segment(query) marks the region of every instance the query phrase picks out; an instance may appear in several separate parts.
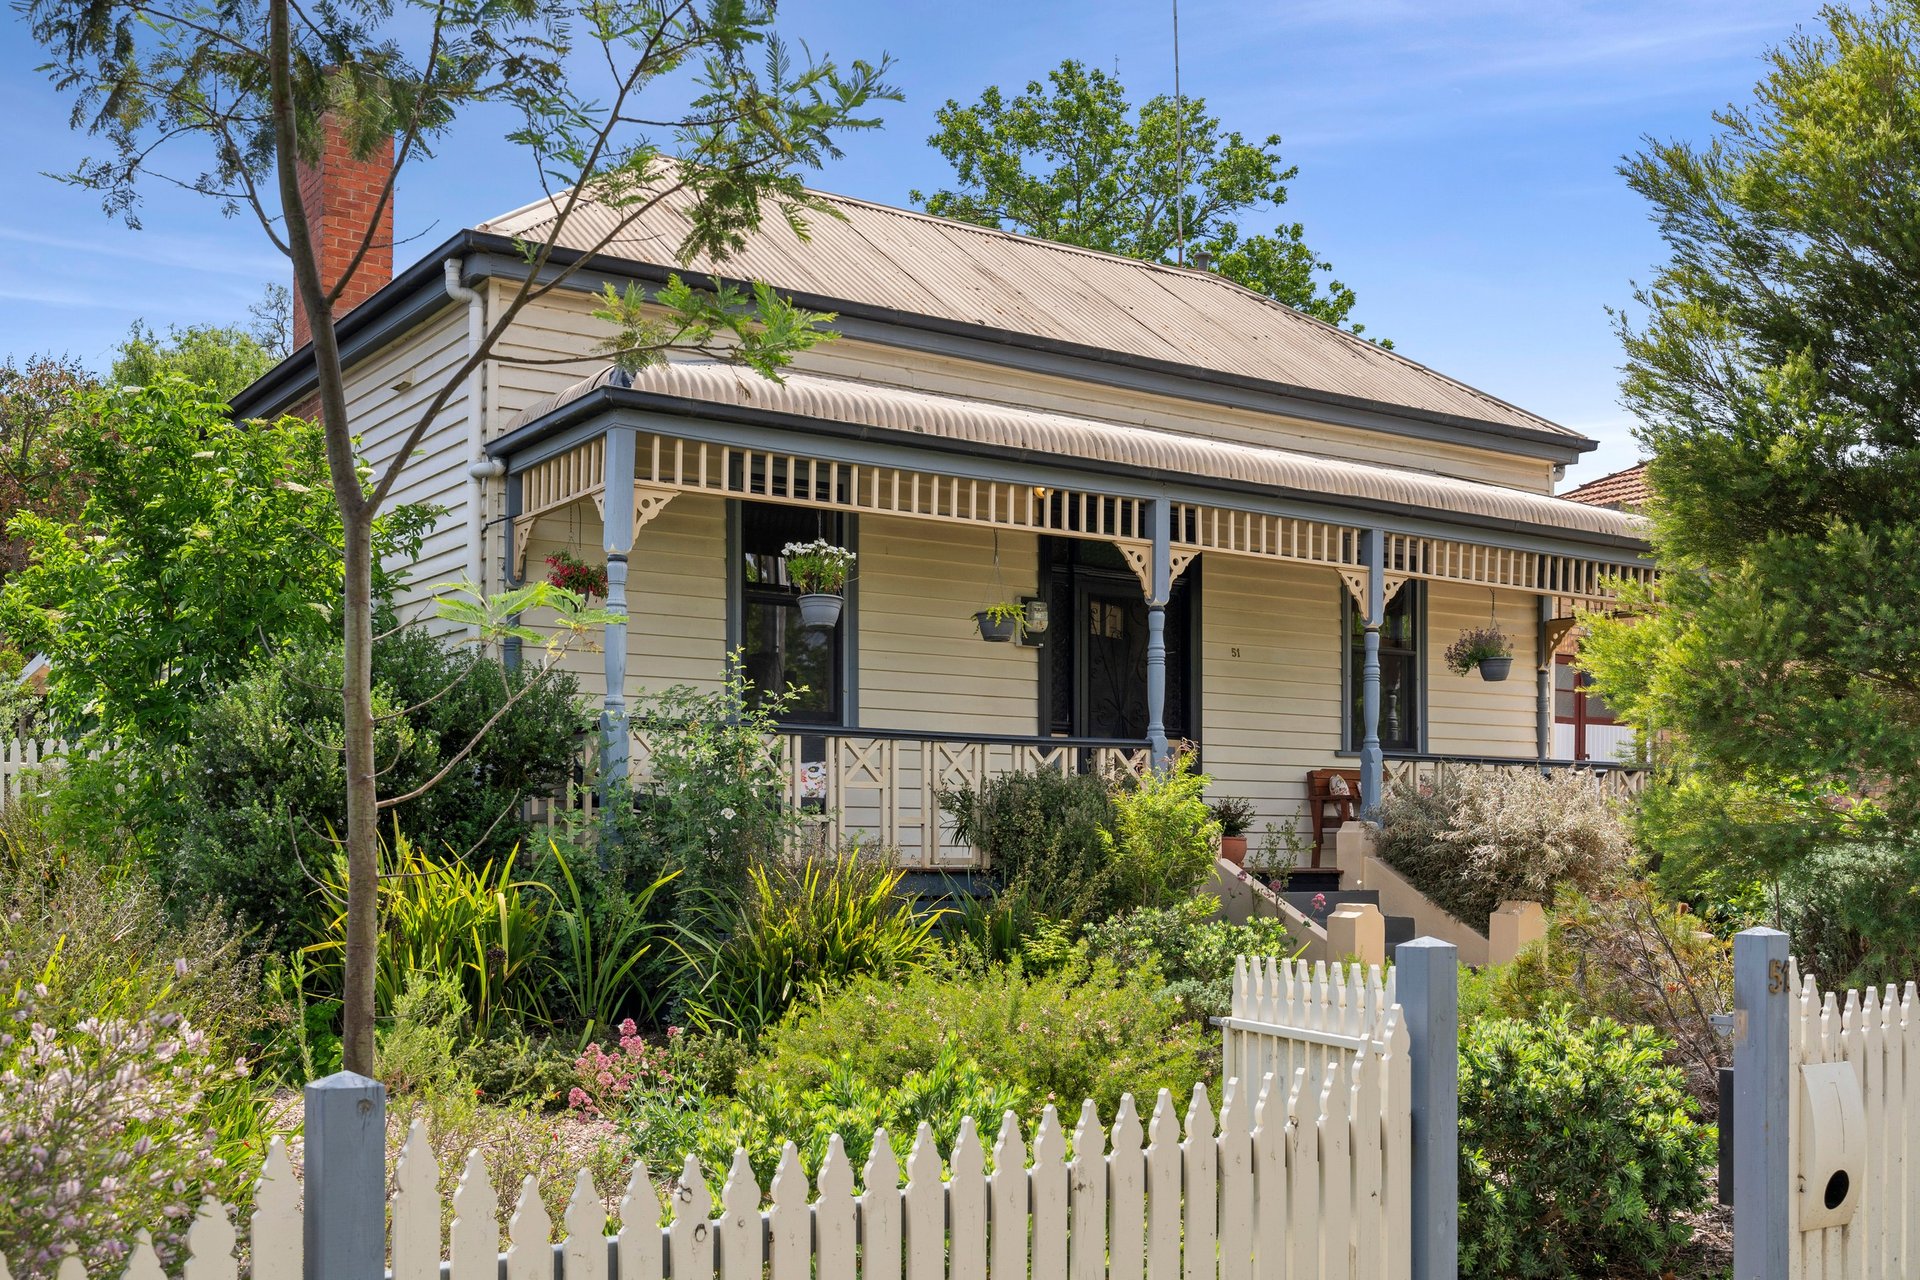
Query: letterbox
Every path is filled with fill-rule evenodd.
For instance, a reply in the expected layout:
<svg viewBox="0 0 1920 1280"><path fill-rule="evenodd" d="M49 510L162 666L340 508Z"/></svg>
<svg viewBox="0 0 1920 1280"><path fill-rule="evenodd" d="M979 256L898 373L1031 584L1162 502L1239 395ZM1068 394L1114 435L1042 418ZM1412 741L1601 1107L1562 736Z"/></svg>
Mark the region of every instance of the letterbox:
<svg viewBox="0 0 1920 1280"><path fill-rule="evenodd" d="M1801 1104L1799 1122L1799 1226L1802 1231L1845 1225L1852 1220L1862 1195L1866 1166L1866 1130L1862 1090L1853 1064L1845 1062L1802 1065L1801 1072Z"/></svg>

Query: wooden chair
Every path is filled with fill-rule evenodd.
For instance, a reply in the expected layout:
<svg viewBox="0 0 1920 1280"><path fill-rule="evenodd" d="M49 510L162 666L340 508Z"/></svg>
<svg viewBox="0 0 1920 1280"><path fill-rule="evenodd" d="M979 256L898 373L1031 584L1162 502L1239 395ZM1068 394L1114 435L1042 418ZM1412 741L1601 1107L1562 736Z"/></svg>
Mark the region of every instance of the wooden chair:
<svg viewBox="0 0 1920 1280"><path fill-rule="evenodd" d="M1341 826L1357 817L1360 786L1360 771L1352 769L1329 768L1312 770L1308 773L1308 806L1312 843L1312 866L1320 867L1324 836L1327 831L1337 831ZM1334 778L1344 779L1347 793L1341 794L1332 788Z"/></svg>

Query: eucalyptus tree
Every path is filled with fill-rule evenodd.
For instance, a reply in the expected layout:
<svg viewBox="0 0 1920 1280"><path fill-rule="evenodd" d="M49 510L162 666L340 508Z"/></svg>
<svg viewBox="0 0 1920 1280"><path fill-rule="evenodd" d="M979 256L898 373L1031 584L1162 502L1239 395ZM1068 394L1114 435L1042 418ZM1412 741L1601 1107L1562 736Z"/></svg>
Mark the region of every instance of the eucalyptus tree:
<svg viewBox="0 0 1920 1280"><path fill-rule="evenodd" d="M409 458L434 427L469 370L488 358L527 305L569 281L580 258L554 251L565 240L598 253L664 200L685 210L682 260L735 253L764 216L784 219L801 233L821 208L799 176L834 155L845 133L878 126L870 109L896 93L884 82L886 63L795 57L776 31L773 0L231 0L16 0L34 38L48 50L51 81L73 99L72 122L100 144L64 177L101 194L105 211L137 225L142 189L153 181L178 184L248 222L291 262L296 301L308 323L329 478L344 528L343 707L349 889L344 1022L345 1066L365 1074L373 1068L373 977L378 937L376 825L380 813L370 675L374 592L373 529ZM384 210L399 178L469 117L499 119L553 208L543 237L523 240L526 276L386 459L360 459L330 312L374 246L377 211L339 281L324 281L299 196L297 163L319 156L325 118L361 160L392 147L394 163L376 204ZM817 317L764 290L696 289L675 281L652 299L636 289L604 298L603 313L615 330L605 349L626 366L648 364L677 342L719 346L768 377L824 334Z"/></svg>

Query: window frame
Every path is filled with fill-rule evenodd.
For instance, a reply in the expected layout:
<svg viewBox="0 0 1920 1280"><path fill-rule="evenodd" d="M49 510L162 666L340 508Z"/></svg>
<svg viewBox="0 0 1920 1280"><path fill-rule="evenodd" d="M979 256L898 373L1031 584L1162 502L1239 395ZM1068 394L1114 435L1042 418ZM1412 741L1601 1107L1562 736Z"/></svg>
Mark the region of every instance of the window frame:
<svg viewBox="0 0 1920 1280"><path fill-rule="evenodd" d="M1590 693L1592 676L1574 665L1575 654L1556 654L1554 660L1554 678L1552 686L1554 724L1571 726L1573 730L1573 761L1584 761L1594 759L1588 754L1587 730L1595 726L1616 726L1621 723L1612 711L1597 694ZM1564 691L1573 697L1574 711L1572 716L1562 716L1559 711L1559 696ZM1559 685L1559 673L1564 667L1572 677L1572 687L1563 691ZM1596 713L1593 708L1596 703L1605 709L1604 713Z"/></svg>
<svg viewBox="0 0 1920 1280"><path fill-rule="evenodd" d="M1413 699L1416 729L1412 745L1390 745L1383 739L1381 746L1384 757L1396 758L1426 755L1429 738L1430 643L1425 585L1420 579L1408 578L1388 604L1389 611L1403 600L1407 601L1414 643L1410 650L1393 650L1412 657ZM1350 591L1341 588L1340 635L1341 651L1340 718L1341 747L1338 756L1358 756L1363 745L1357 736L1352 712L1364 666L1364 630L1355 641L1355 624L1360 611ZM1382 655L1389 651L1383 642Z"/></svg>
<svg viewBox="0 0 1920 1280"><path fill-rule="evenodd" d="M801 505L732 498L726 501L725 538L726 574L725 624L727 664L732 664L745 648L747 605L757 602L781 604L793 599L796 610L798 592L788 587L772 587L747 583L744 572L744 524L748 504L803 512L815 510ZM830 719L779 717L775 722L792 732L857 728L859 702L857 677L859 560L844 589L841 619L835 630L833 666L837 680L837 705ZM858 517L850 513L826 511L819 513L839 526L837 542L858 555Z"/></svg>

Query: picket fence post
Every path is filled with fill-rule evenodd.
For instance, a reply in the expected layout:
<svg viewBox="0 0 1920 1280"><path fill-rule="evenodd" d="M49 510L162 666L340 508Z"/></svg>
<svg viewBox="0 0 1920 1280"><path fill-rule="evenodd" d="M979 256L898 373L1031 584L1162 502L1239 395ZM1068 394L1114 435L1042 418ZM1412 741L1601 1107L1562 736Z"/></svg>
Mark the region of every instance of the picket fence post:
<svg viewBox="0 0 1920 1280"><path fill-rule="evenodd" d="M1790 976L1787 934L1767 927L1741 931L1734 939L1734 1078L1733 1143L1735 1212L1734 1265L1735 1280L1787 1280L1790 1238L1789 1197L1791 1187L1789 1117L1789 1009L1799 995Z"/></svg>
<svg viewBox="0 0 1920 1280"><path fill-rule="evenodd" d="M1396 947L1397 995L1405 1014L1411 1055L1412 1217L1411 1280L1456 1280L1458 1273L1458 948L1437 939L1424 936Z"/></svg>
<svg viewBox="0 0 1920 1280"><path fill-rule="evenodd" d="M378 1081L344 1070L305 1086L305 1206L303 1230L303 1280L383 1280L386 1268L385 1088Z"/></svg>

